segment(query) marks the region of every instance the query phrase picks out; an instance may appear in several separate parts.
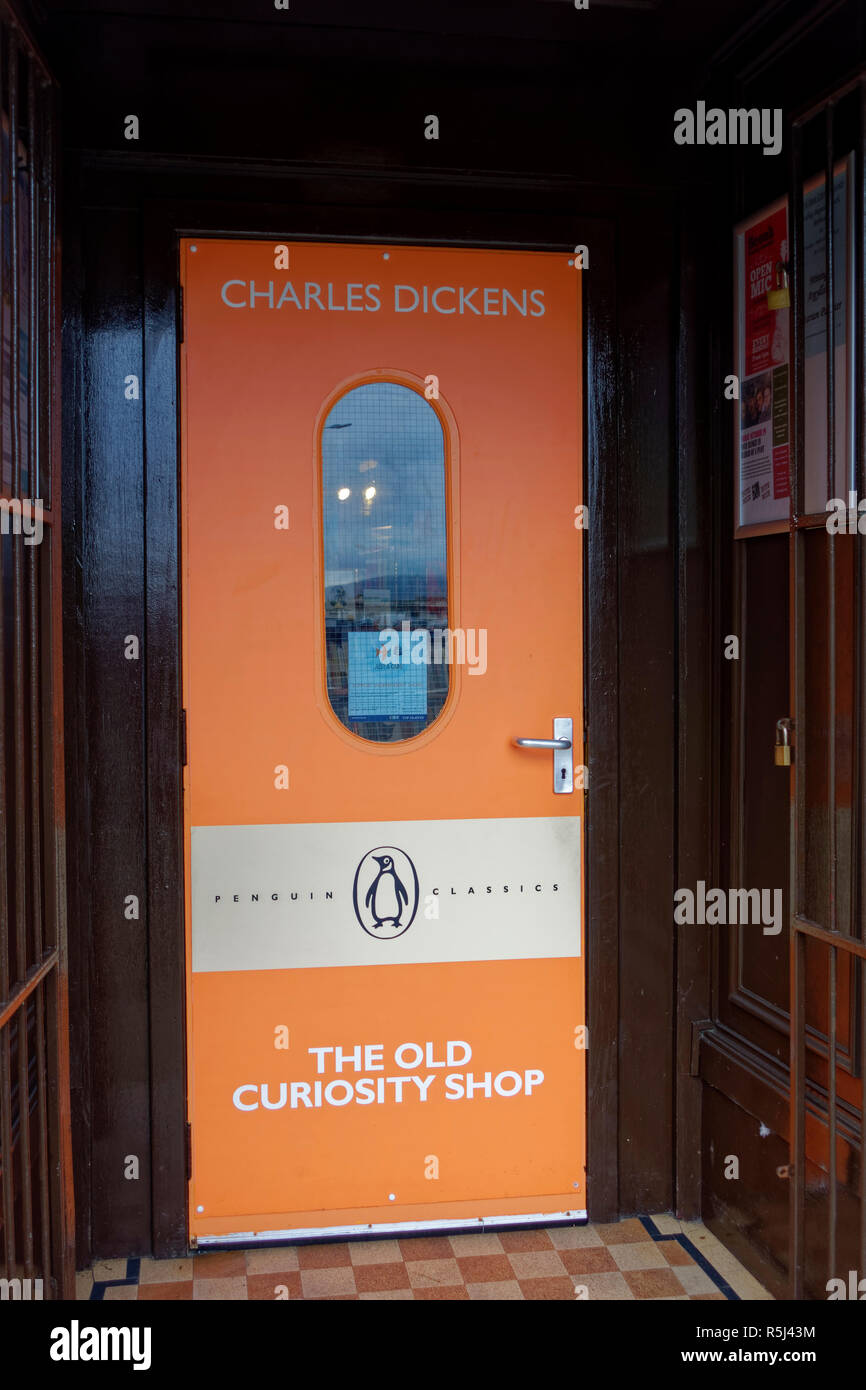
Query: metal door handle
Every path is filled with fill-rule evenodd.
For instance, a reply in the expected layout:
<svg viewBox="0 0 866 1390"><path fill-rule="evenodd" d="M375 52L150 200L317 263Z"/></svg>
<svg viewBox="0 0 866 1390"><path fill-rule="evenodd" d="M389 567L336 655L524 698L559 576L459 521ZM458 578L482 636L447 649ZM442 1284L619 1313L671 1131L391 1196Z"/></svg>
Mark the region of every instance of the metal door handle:
<svg viewBox="0 0 866 1390"><path fill-rule="evenodd" d="M567 738L544 739L526 738L521 738L517 737L513 739L514 746L529 748L554 749L569 749L573 746L571 740Z"/></svg>
<svg viewBox="0 0 866 1390"><path fill-rule="evenodd" d="M517 737L513 738L514 745L521 748L553 750L553 791L558 794L572 793L574 789L573 749L573 721L569 718L554 718L553 723L553 738L531 738Z"/></svg>

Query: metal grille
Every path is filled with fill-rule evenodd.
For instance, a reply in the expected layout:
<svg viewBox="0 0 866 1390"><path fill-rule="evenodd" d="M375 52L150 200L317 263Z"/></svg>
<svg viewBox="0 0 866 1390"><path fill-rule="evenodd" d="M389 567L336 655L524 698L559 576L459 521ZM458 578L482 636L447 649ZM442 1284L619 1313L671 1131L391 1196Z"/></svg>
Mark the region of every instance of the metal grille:
<svg viewBox="0 0 866 1390"><path fill-rule="evenodd" d="M795 750L793 764L790 884L792 905L791 960L791 1297L826 1297L829 1279L866 1278L866 1171L863 1130L866 1039L866 919L864 903L866 756L866 536L828 532L828 514L806 506L808 433L825 424L827 501L840 496L849 508L853 499L839 491L837 409L844 396L843 440L853 437L854 476L846 478L846 491L866 499L866 366L863 347L866 318L864 143L866 136L866 73L861 75L793 120L790 146L789 189L794 360L793 387L794 433L790 554ZM804 224L804 184L824 173L825 365L819 407L814 394L807 412L808 279L814 286L814 263L809 269ZM853 313L847 325L844 354L837 362L837 298L848 299L848 285L839 285L841 259L833 250L853 234ZM832 190L839 160L850 155L847 198L853 199L853 217L842 227ZM838 369L853 354L853 390L848 373Z"/></svg>
<svg viewBox="0 0 866 1390"><path fill-rule="evenodd" d="M55 92L48 73L24 29L4 0L0 0L0 281L3 287L0 314L0 807L0 1274L14 1283L1 1289L2 1297L72 1297L74 1284L72 1228L64 883L62 721L60 650L60 560L55 219Z"/></svg>

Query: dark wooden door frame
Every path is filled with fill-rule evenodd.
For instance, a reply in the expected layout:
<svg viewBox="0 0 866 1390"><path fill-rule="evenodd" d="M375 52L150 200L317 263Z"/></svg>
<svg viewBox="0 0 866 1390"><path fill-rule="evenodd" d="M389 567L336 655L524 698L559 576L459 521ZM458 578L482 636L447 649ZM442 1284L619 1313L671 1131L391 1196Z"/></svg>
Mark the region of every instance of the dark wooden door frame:
<svg viewBox="0 0 866 1390"><path fill-rule="evenodd" d="M15 1283L37 1281L35 1298L62 1300L74 1297L74 1203L71 1148L70 1083L63 710L60 382L56 349L59 327L57 208L58 89L34 38L26 11L14 0L2 0L0 7L0 102L8 147L0 164L0 192L3 204L3 410L8 412L8 440L4 429L0 495L14 519L0 557L0 1276ZM29 514L42 528L26 540L18 522ZM4 1289L3 1298L32 1297Z"/></svg>
<svg viewBox="0 0 866 1390"><path fill-rule="evenodd" d="M502 220L496 213L477 216L471 237L447 236L443 220L424 237L393 235L391 212L341 209L329 218L316 208L154 201L145 203L143 221L146 610L145 648L150 1018L153 1250L156 1256L178 1255L187 1248L184 881L180 755L180 683L178 449L178 237L185 235L452 244L566 250L578 240L591 246L591 273L584 273L585 335L585 495L590 508L585 591L586 643L585 676L590 788L586 815L588 1016L591 1039L588 1058L588 1131L589 1211L595 1219L615 1219L618 1208L618 1094L617 1081L619 885L617 635L608 618L616 591L617 459L614 237L611 222L568 215L522 219L547 224L552 234L502 238Z"/></svg>
<svg viewBox="0 0 866 1390"><path fill-rule="evenodd" d="M680 217L676 400L677 481L676 485L677 705L675 883L717 882L714 848L717 823L713 771L719 732L719 714L713 678L719 660L718 619L714 597L713 509L720 483L712 465L720 427L718 404L710 404L709 382L721 380L724 374L713 328L719 296L707 290L717 277L713 248L707 246L706 229L715 216L712 193L701 186L691 189ZM701 1130L703 1092L699 1072L699 1040L710 1023L712 954L709 934L693 926L675 927L676 1016L675 1021L675 1107L674 1204L678 1217L700 1219L702 1172Z"/></svg>
<svg viewBox="0 0 866 1390"><path fill-rule="evenodd" d="M763 1149L764 1180L747 1202L728 1200L721 1162L705 1165L703 1214L707 1224L778 1298L792 1297L791 1271L805 1251L802 1226L786 1229L789 1207L801 1208L805 1167L794 1152L804 1141L792 1097L798 1072L804 1077L805 1039L794 1030L789 1040L789 1014L745 995L729 972L730 960L721 953L718 937L713 944L712 990L709 1014L714 1024L701 1033L700 1075L704 1088L704 1140L707 1151L720 1134L757 1173L756 1152ZM786 116L785 155L771 175L756 162L732 167L727 188L720 186L716 211L707 224L717 226L715 253L719 264L730 268L730 231L741 220L784 192L793 211L800 182L789 167L793 127L821 97L837 96L862 56L864 30L860 14L844 0L832 0L801 17L783 4L777 16L758 18L719 53L710 66L708 100L719 106L749 106L770 89ZM743 671L721 659L723 633L738 632L745 655L749 565L747 553L756 538L734 541L731 526L735 416L723 406L713 448L716 483L712 509L715 544L713 699L721 713L715 722L712 779L715 784L713 844L714 882L736 881L746 795L742 786ZM713 390L717 393L733 359L730 269L715 285ZM808 1096L810 1136L829 1124L830 1099L810 1085ZM784 1050L765 1045L758 1034L725 1020L723 1005L739 1008L742 1018L784 1038ZM798 850L785 806L785 833L793 866L798 864ZM808 1215L812 1233L818 1228L817 1198L813 1191ZM803 1005L791 983L793 971L788 963L788 1003ZM792 335L791 401L795 407L797 386ZM791 266L792 327L796 320L798 298ZM793 714L793 684L779 712ZM857 298L862 332L864 298L861 287ZM759 1146L751 1146L759 1122L764 1127ZM787 884L786 907L794 900ZM815 149L827 148L821 135Z"/></svg>
<svg viewBox="0 0 866 1390"><path fill-rule="evenodd" d="M605 222L594 241L591 269L584 279L584 398L585 402L584 463L585 495L590 520L584 566L585 622L584 653L584 700L589 778L585 831L586 869L587 1015L589 1026L587 1081L588 1212L591 1219L608 1222L619 1216L619 970L620 890L619 660L618 624L609 623L609 611L619 612L618 493L619 489L617 317L614 227Z"/></svg>

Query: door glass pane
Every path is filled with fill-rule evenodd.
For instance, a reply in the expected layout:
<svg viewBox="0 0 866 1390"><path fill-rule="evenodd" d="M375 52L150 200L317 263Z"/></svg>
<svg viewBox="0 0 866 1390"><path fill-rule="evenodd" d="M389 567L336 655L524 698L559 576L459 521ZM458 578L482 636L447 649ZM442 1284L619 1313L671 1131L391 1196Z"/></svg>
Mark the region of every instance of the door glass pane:
<svg viewBox="0 0 866 1390"><path fill-rule="evenodd" d="M449 690L447 552L447 529L444 433L438 414L422 394L394 382L376 382L351 389L331 408L322 430L323 550L327 692L334 713L350 731L374 742L398 742L419 734L435 720L444 705Z"/></svg>
<svg viewBox="0 0 866 1390"><path fill-rule="evenodd" d="M805 782L804 817L800 835L804 859L804 900L799 909L824 928L831 927L829 908L831 887L835 897L837 930L852 931L852 867L856 866L853 807L857 747L854 654L856 647L857 598L856 594L855 539L843 534L831 538L823 526L805 533L803 555L806 645L804 704L796 742L801 747L799 773ZM836 664L834 674L835 714L835 781L834 804L830 806L830 694L828 664L829 616L834 609L836 628ZM830 816L835 820L837 867L833 884L828 853ZM830 595L827 552L831 543L835 548L835 594Z"/></svg>
<svg viewBox="0 0 866 1390"><path fill-rule="evenodd" d="M775 765L772 750L776 720L790 710L788 659L788 537L782 534L747 538L737 543L743 551L746 616L743 661L730 663L740 679L742 744L741 865L733 886L760 887L776 907L776 890L782 890L782 930L775 936L749 926L719 935L724 950L738 949L740 962L739 987L781 1016L788 1012L789 987L788 904L788 848L790 776ZM778 1035L778 1056L787 1056L788 1038Z"/></svg>

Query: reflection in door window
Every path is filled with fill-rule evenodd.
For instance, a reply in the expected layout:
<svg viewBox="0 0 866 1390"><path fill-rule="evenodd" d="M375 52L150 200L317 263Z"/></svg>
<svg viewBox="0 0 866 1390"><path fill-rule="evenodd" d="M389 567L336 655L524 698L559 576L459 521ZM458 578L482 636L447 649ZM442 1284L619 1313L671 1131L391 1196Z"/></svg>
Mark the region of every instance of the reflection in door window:
<svg viewBox="0 0 866 1390"><path fill-rule="evenodd" d="M438 717L448 694L450 668L432 634L448 627L447 542L444 435L438 414L421 394L397 383L377 382L350 389L330 410L322 430L323 541L327 690L332 709L347 729L374 742L397 742L418 735Z"/></svg>

